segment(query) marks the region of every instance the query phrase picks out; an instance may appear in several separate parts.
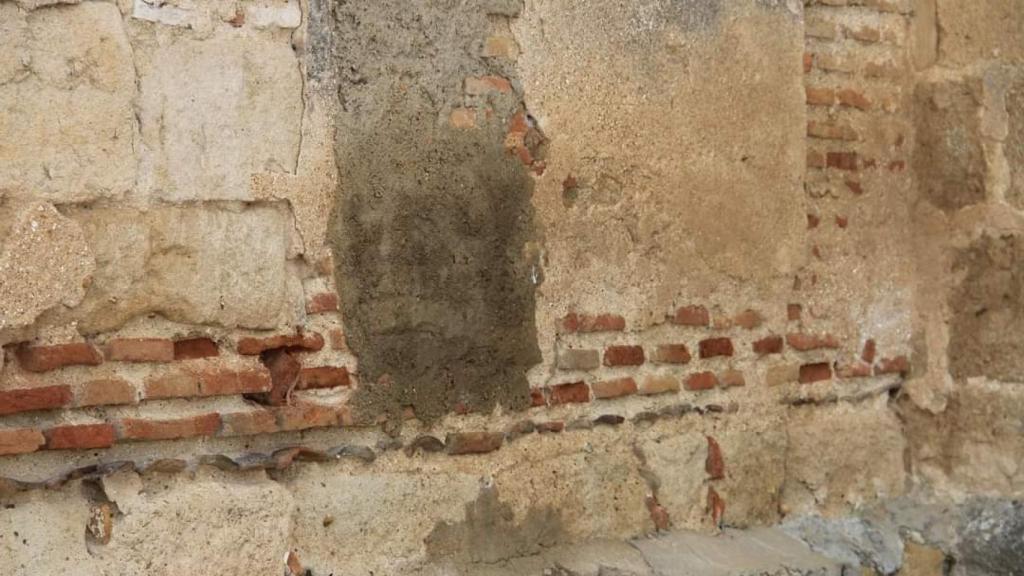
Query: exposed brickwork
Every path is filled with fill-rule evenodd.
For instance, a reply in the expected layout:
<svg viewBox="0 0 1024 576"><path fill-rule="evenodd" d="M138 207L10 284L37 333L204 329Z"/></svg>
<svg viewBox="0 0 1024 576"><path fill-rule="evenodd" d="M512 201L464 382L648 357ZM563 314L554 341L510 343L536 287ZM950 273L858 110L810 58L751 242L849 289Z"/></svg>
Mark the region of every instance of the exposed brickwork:
<svg viewBox="0 0 1024 576"><path fill-rule="evenodd" d="M116 435L114 427L108 424L89 424L87 425L68 425L55 427L45 431L46 449L93 449L110 447L115 443Z"/></svg>
<svg viewBox="0 0 1024 576"><path fill-rule="evenodd" d="M690 362L692 358L688 348L685 344L666 344L657 346L652 360L656 363L667 364L686 364Z"/></svg>
<svg viewBox="0 0 1024 576"><path fill-rule="evenodd" d="M81 407L94 406L117 405L134 404L138 401L137 392L134 386L126 380L119 378L104 378L84 382L78 386L76 405Z"/></svg>
<svg viewBox="0 0 1024 576"><path fill-rule="evenodd" d="M638 366L643 364L645 360L645 356L644 349L640 346L628 345L606 347L604 354L604 364L607 366Z"/></svg>
<svg viewBox="0 0 1024 576"><path fill-rule="evenodd" d="M553 405L572 403L584 403L590 401L590 391L588 386L583 382L577 382L573 383L562 384L551 387L549 393L549 403Z"/></svg>
<svg viewBox="0 0 1024 576"><path fill-rule="evenodd" d="M709 390L715 388L719 383L717 376L712 372L698 372L687 377L684 385L687 390L694 391L700 391Z"/></svg>
<svg viewBox="0 0 1024 576"><path fill-rule="evenodd" d="M625 321L622 316L611 314L588 315L582 314L570 313L560 321L560 332L565 334L574 333L619 332L625 330Z"/></svg>
<svg viewBox="0 0 1024 576"><path fill-rule="evenodd" d="M219 348L216 342L208 338L191 338L173 342L174 360L185 360L215 357L219 355Z"/></svg>
<svg viewBox="0 0 1024 576"><path fill-rule="evenodd" d="M28 453L33 452L43 445L45 441L43 434L39 430L29 429L0 429L0 456L5 455L11 455Z"/></svg>
<svg viewBox="0 0 1024 576"><path fill-rule="evenodd" d="M30 372L45 372L68 366L83 365L94 366L103 363L103 356L96 347L88 343L69 343L71 344L48 345L35 346L23 345L16 348L16 356L22 368Z"/></svg>
<svg viewBox="0 0 1024 576"><path fill-rule="evenodd" d="M595 398L602 399L616 398L636 393L638 389L636 382L632 377L626 377L609 380L601 381L593 383L591 387Z"/></svg>
<svg viewBox="0 0 1024 576"><path fill-rule="evenodd" d="M0 391L0 415L7 415L22 412L57 409L67 406L71 403L72 395L71 389L67 386L48 386L46 387Z"/></svg>
<svg viewBox="0 0 1024 576"><path fill-rule="evenodd" d="M217 433L221 425L220 415L215 413L198 416L174 419L150 420L131 418L120 421L120 438L127 440L162 440L186 438L201 436L212 436Z"/></svg>
<svg viewBox="0 0 1024 576"><path fill-rule="evenodd" d="M706 339L699 342L699 356L704 359L722 356L732 356L734 352L733 344L731 339L719 337Z"/></svg>
<svg viewBox="0 0 1024 576"><path fill-rule="evenodd" d="M298 350L318 351L322 349L324 345L323 337L318 333L312 332L307 332L290 335L282 335L263 338L243 338L238 341L237 346L238 353L244 355L256 355L269 350L283 348Z"/></svg>

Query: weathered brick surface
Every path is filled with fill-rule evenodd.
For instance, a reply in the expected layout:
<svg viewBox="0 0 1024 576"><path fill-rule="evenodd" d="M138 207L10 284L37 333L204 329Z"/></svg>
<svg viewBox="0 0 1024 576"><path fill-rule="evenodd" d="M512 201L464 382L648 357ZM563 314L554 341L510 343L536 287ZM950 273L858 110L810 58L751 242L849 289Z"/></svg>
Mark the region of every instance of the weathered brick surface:
<svg viewBox="0 0 1024 576"><path fill-rule="evenodd" d="M349 372L346 367L321 366L317 367L302 368L299 373L296 387L299 389L310 389L325 388L346 387L351 384Z"/></svg>
<svg viewBox="0 0 1024 576"><path fill-rule="evenodd" d="M625 330L625 321L622 316L611 314L603 314L593 315L570 313L563 318L559 324L560 332L565 334L578 333L619 332Z"/></svg>
<svg viewBox="0 0 1024 576"><path fill-rule="evenodd" d="M16 356L22 368L30 372L46 372L67 366L84 365L94 366L103 363L103 356L96 347L88 343L69 343L71 344L47 345L34 346L28 345L23 345L16 348Z"/></svg>
<svg viewBox="0 0 1024 576"><path fill-rule="evenodd" d="M311 315L337 311L339 305L337 295L333 293L319 293L311 296L306 304L306 313Z"/></svg>
<svg viewBox="0 0 1024 576"><path fill-rule="evenodd" d="M278 428L283 431L293 431L313 428L337 426L339 422L339 408L310 403L302 403L294 405L277 407L276 409Z"/></svg>
<svg viewBox="0 0 1024 576"><path fill-rule="evenodd" d="M324 345L323 337L318 333L312 332L307 332L289 335L281 335L263 338L248 337L240 339L237 344L238 353L244 355L257 355L268 350L283 348L298 350L318 351L322 349Z"/></svg>
<svg viewBox="0 0 1024 576"><path fill-rule="evenodd" d="M684 326L696 326L702 327L710 325L710 315L708 311L705 307L696 305L689 305L678 308L674 314L670 317L670 321L674 324Z"/></svg>
<svg viewBox="0 0 1024 576"><path fill-rule="evenodd" d="M820 335L801 333L789 333L786 338L787 344L792 348L798 351L809 351L821 349L835 349L839 347L839 342L835 337L829 334Z"/></svg>
<svg viewBox="0 0 1024 576"><path fill-rule="evenodd" d="M504 435L500 433L486 432L463 432L448 434L445 441L446 450L448 454L456 455L477 454L492 452L500 448L504 439Z"/></svg>
<svg viewBox="0 0 1024 576"><path fill-rule="evenodd" d="M33 452L43 445L45 441L43 434L38 430L22 428L15 429L0 429L0 456L7 455L21 454Z"/></svg>
<svg viewBox="0 0 1024 576"><path fill-rule="evenodd" d="M60 385L41 387L0 391L0 416L22 412L57 409L69 405L72 398L72 393L69 386Z"/></svg>
<svg viewBox="0 0 1024 576"><path fill-rule="evenodd" d="M686 364L690 362L692 358L688 348L685 344L663 344L656 347L653 359L654 363L669 364Z"/></svg>
<svg viewBox="0 0 1024 576"><path fill-rule="evenodd" d="M114 405L135 404L138 400L137 392L134 386L126 380L119 378L104 378L84 382L79 385L76 396L76 405L81 407Z"/></svg>
<svg viewBox="0 0 1024 576"><path fill-rule="evenodd" d="M584 403L590 401L590 391L588 386L583 382L576 382L557 385L550 387L548 398L549 403L552 405L571 403Z"/></svg>
<svg viewBox="0 0 1024 576"><path fill-rule="evenodd" d="M634 345L617 345L606 348L604 354L604 364L607 366L638 366L643 364L645 360L645 355L643 347Z"/></svg>
<svg viewBox="0 0 1024 576"><path fill-rule="evenodd" d="M686 378L684 386L686 390L695 391L700 391L709 390L715 388L719 383L718 379L713 372L699 372L690 375Z"/></svg>
<svg viewBox="0 0 1024 576"><path fill-rule="evenodd" d="M725 476L725 465L720 444L712 437L707 435L707 455L705 463L705 469L710 479L715 480L723 479Z"/></svg>
<svg viewBox="0 0 1024 576"><path fill-rule="evenodd" d="M680 378L669 375L648 375L641 380L638 392L644 395L654 395L666 393L677 392L680 388Z"/></svg>
<svg viewBox="0 0 1024 576"><path fill-rule="evenodd" d="M771 335L755 341L752 345L753 351L760 356L772 354L777 354L783 351L784 342L781 336Z"/></svg>
<svg viewBox="0 0 1024 576"><path fill-rule="evenodd" d="M832 379L832 369L830 364L826 362L820 363L807 364L800 366L799 373L799 382L805 384Z"/></svg>
<svg viewBox="0 0 1024 576"><path fill-rule="evenodd" d="M162 440L209 436L215 435L220 428L222 422L218 413L172 419L164 419L152 420L137 418L129 418L121 420L119 424L121 438L127 440Z"/></svg>
<svg viewBox="0 0 1024 576"><path fill-rule="evenodd" d="M105 348L106 359L110 361L129 362L169 362L175 360L175 343L167 339L143 339L117 339L107 342Z"/></svg>
<svg viewBox="0 0 1024 576"><path fill-rule="evenodd" d="M601 364L601 359L599 351L595 350L563 348L558 351L557 364L560 369L567 370L579 370L588 371L598 368Z"/></svg>
<svg viewBox="0 0 1024 576"><path fill-rule="evenodd" d="M187 360L214 357L219 356L219 348L216 342L209 338L204 338L200 337L180 340L175 341L173 345L175 360Z"/></svg>
<svg viewBox="0 0 1024 576"><path fill-rule="evenodd" d="M46 449L91 449L111 447L116 442L116 434L113 425L105 424L68 425L54 427L45 431Z"/></svg>
<svg viewBox="0 0 1024 576"><path fill-rule="evenodd" d="M604 399L615 398L632 394L637 392L638 388L635 380L631 377L619 378L594 382L591 386L595 398L600 399Z"/></svg>
<svg viewBox="0 0 1024 576"><path fill-rule="evenodd" d="M249 412L238 412L221 414L223 428L221 434L227 436L244 436L276 432L278 430L276 416L268 410L260 410Z"/></svg>
<svg viewBox="0 0 1024 576"><path fill-rule="evenodd" d="M710 358L722 356L733 356L734 350L731 339L722 337L704 339L699 342L699 354L701 358Z"/></svg>

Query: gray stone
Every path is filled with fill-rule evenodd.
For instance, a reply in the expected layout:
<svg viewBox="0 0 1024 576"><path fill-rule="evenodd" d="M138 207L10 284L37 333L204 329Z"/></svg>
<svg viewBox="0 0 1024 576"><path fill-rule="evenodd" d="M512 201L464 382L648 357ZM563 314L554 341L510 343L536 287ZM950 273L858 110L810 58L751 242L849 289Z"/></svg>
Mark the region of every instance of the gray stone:
<svg viewBox="0 0 1024 576"><path fill-rule="evenodd" d="M804 541L814 550L851 567L870 567L883 574L892 574L901 567L903 555L903 544L896 528L856 517L829 519L816 516L807 516L787 520L781 527L789 534Z"/></svg>
<svg viewBox="0 0 1024 576"><path fill-rule="evenodd" d="M967 507L965 522L959 532L961 541L959 548L957 573L966 576L1018 576L1024 574L1024 503L1020 502L998 501L977 504Z"/></svg>
<svg viewBox="0 0 1024 576"><path fill-rule="evenodd" d="M657 576L839 576L843 573L840 564L814 552L803 543L794 539L777 529L759 528L747 531L728 530L717 536L689 533L675 533L656 538L632 541Z"/></svg>

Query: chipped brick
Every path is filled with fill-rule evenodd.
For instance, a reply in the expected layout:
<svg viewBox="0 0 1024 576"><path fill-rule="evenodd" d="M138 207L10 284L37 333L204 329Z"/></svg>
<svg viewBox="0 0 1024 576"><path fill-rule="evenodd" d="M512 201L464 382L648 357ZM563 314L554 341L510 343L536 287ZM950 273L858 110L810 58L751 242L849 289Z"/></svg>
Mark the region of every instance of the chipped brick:
<svg viewBox="0 0 1024 576"><path fill-rule="evenodd" d="M892 374L899 374L906 375L910 370L910 363L906 356L900 356L893 358L882 358L875 366L875 375Z"/></svg>
<svg viewBox="0 0 1024 576"><path fill-rule="evenodd" d="M304 332L290 335L281 335L263 338L246 337L239 340L237 346L238 353L244 355L256 355L269 350L283 348L295 351L318 351L322 349L324 344L323 336L314 332Z"/></svg>
<svg viewBox="0 0 1024 576"><path fill-rule="evenodd" d="M722 388L741 387L746 385L745 378L741 370L730 369L722 372L719 376L719 382Z"/></svg>
<svg viewBox="0 0 1024 576"><path fill-rule="evenodd" d="M40 448L44 444L45 439L42 433L37 430L24 428L16 429L0 429L0 456L7 455L23 454L33 452Z"/></svg>
<svg viewBox="0 0 1024 576"><path fill-rule="evenodd" d="M306 313L312 315L330 312L334 312L339 309L338 296L334 293L327 292L315 294L306 302Z"/></svg>
<svg viewBox="0 0 1024 576"><path fill-rule="evenodd" d="M595 398L600 399L605 399L616 398L636 393L638 389L637 385L634 379L629 377L606 380L593 383L591 387Z"/></svg>

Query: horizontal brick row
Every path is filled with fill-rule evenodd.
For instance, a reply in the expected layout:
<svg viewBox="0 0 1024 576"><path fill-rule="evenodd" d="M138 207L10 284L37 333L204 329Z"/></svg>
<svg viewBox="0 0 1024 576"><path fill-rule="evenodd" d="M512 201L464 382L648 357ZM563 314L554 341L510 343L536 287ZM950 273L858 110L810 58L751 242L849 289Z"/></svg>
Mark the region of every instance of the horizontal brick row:
<svg viewBox="0 0 1024 576"><path fill-rule="evenodd" d="M84 424L61 424L43 429L21 428L0 428L0 456L27 453L42 449L53 450L76 450L108 448L120 442L170 440L219 436L238 436L303 430L322 427L355 426L356 422L347 406L330 406L308 403L301 403L295 405L229 413L213 413L177 418L123 418L116 421Z"/></svg>

